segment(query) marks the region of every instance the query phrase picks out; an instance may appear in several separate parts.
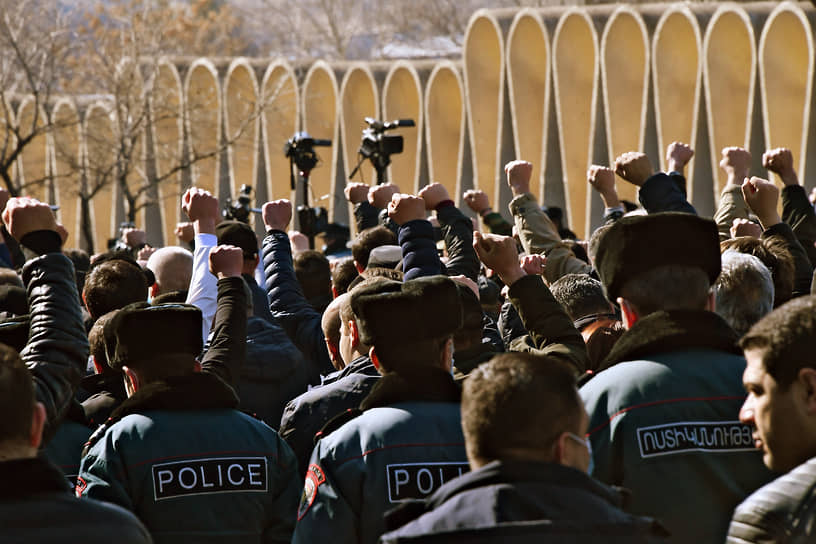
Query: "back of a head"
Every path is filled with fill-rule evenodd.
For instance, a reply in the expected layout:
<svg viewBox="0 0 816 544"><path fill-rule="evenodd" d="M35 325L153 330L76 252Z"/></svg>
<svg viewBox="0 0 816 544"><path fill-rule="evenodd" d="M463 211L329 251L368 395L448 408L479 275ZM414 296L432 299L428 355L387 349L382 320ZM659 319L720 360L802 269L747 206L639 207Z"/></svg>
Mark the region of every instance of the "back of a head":
<svg viewBox="0 0 816 544"><path fill-rule="evenodd" d="M351 310L356 317L361 343L375 347L381 366L385 371L404 372L422 366L440 366L444 345L463 324L460 297L454 282L445 276L429 276L415 279L405 283L383 279L372 284L358 287L351 291Z"/></svg>
<svg viewBox="0 0 816 544"><path fill-rule="evenodd" d="M78 293L82 293L84 286L85 278L90 266L91 259L87 252L83 250L74 248L65 250L63 252L72 262L74 266L76 276Z"/></svg>
<svg viewBox="0 0 816 544"><path fill-rule="evenodd" d="M332 273L332 286L337 297L347 292L351 283L359 274L354 264L353 258L345 258L335 263Z"/></svg>
<svg viewBox="0 0 816 544"><path fill-rule="evenodd" d="M295 255L293 262L295 274L300 285L307 300L312 300L325 297L331 297L331 270L329 261L322 252L314 250L306 250Z"/></svg>
<svg viewBox="0 0 816 544"><path fill-rule="evenodd" d="M547 461L547 453L563 431L579 432L583 406L577 391L573 371L558 360L530 354L513 352L499 355L473 370L465 381L462 397L462 422L468 458L472 465L480 465L498 459L517 458L520 451L535 452L537 459Z"/></svg>
<svg viewBox="0 0 816 544"><path fill-rule="evenodd" d="M586 316L612 312L612 308L604 293L602 284L597 280L585 274L566 274L550 285L550 290L555 298L564 309L573 321Z"/></svg>
<svg viewBox="0 0 816 544"><path fill-rule="evenodd" d="M351 250L354 261L362 268L366 268L371 251L378 246L397 244L397 237L391 230L384 226L376 226L364 230L359 233L352 244Z"/></svg>
<svg viewBox="0 0 816 544"><path fill-rule="evenodd" d="M3 416L0 420L0 450L9 445L15 445L28 446L28 440L30 436L35 399L34 387L32 377L16 350L0 343L0 410Z"/></svg>
<svg viewBox="0 0 816 544"><path fill-rule="evenodd" d="M108 323L116 314L120 310L114 310L103 315L96 320L88 333L89 349L89 355L93 357L97 368L107 373L119 373L109 366L107 357L105 331Z"/></svg>
<svg viewBox="0 0 816 544"><path fill-rule="evenodd" d="M722 241L720 246L723 251L730 249L757 257L768 269L771 273L774 286L774 307L778 307L792 298L795 270L793 257L783 241L775 236L761 239L749 236L743 236Z"/></svg>
<svg viewBox="0 0 816 544"><path fill-rule="evenodd" d="M752 325L773 309L774 295L774 286L770 271L756 256L729 249L722 253L722 271L714 286L716 301L715 311L728 322L739 335L745 334Z"/></svg>
<svg viewBox="0 0 816 544"><path fill-rule="evenodd" d="M348 289L351 290L370 279L377 278L388 279L401 282L403 279L404 275L402 271L388 268L376 267L368 267L350 283Z"/></svg>
<svg viewBox="0 0 816 544"><path fill-rule="evenodd" d="M757 350L761 351L765 370L771 375L781 388L787 388L794 380L802 368L816 368L816 359L813 354L816 353L816 295L795 298L776 309L757 322L740 340L739 345L744 351Z"/></svg>
<svg viewBox="0 0 816 544"><path fill-rule="evenodd" d="M124 260L112 259L95 266L87 276L83 296L88 311L93 319L97 318L113 310L122 308L132 303L147 301L148 288L145 274L139 266Z"/></svg>
<svg viewBox="0 0 816 544"><path fill-rule="evenodd" d="M22 280L18 274L14 270L7 268L0 268L0 286L7 285L17 287L24 287Z"/></svg>
<svg viewBox="0 0 816 544"><path fill-rule="evenodd" d="M717 227L712 220L685 213L669 212L638 216L624 217L612 225L603 235L599 243L595 263L608 299L613 300L622 297L635 306L641 317L662 310L703 310L706 306L709 290L719 274L721 265Z"/></svg>
<svg viewBox="0 0 816 544"><path fill-rule="evenodd" d="M231 245L241 249L245 260L254 259L258 254L258 242L257 237L251 227L247 224L240 221L232 220L227 220L219 223L216 227L216 234L218 245Z"/></svg>
<svg viewBox="0 0 816 544"><path fill-rule="evenodd" d="M174 291L188 291L193 269L193 255L186 249L175 246L169 246L156 250L147 261L147 268L153 271L159 288L159 294L168 293Z"/></svg>
<svg viewBox="0 0 816 544"><path fill-rule="evenodd" d="M202 348L201 325L201 311L195 306L183 304L149 305L145 303L137 303L126 306L116 313L103 327L107 360L110 367L120 371L124 365L138 372L144 384L161 380L171 376L189 374L193 372L195 358L200 354Z"/></svg>

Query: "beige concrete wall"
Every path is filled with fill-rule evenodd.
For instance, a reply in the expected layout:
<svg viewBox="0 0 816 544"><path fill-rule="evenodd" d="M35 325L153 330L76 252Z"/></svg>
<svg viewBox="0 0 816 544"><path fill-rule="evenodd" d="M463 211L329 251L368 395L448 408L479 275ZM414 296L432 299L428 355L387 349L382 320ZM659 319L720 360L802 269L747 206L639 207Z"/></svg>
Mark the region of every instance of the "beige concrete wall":
<svg viewBox="0 0 816 544"><path fill-rule="evenodd" d="M313 195L331 194L336 176L339 157L339 123L340 113L338 84L333 70L327 63L319 61L311 66L305 77L302 94L303 129L314 138L323 139L331 139L333 144L330 148L320 148L316 151L323 161L312 171L310 180ZM334 216L335 199L331 199L328 206L330 217Z"/></svg>
<svg viewBox="0 0 816 544"><path fill-rule="evenodd" d="M262 95L263 113L261 117L266 168L267 194L270 200L284 198L293 199L289 173L290 162L283 154L284 143L299 129L300 107L299 90L294 73L290 65L284 61L276 61L268 66L262 82ZM322 152L331 156L330 149L323 148ZM330 134L327 138L334 137Z"/></svg>
<svg viewBox="0 0 816 544"><path fill-rule="evenodd" d="M85 188L86 194L93 194L90 209L91 216L90 221L92 225L94 235L93 246L93 252L101 252L107 250L106 241L116 234L115 225L115 209L112 183L107 179L96 176L101 173L115 172L115 157L110 151L110 143L114 137L115 129L111 105L101 102L97 102L90 106L85 115L84 130L84 137L85 159L89 174L93 173L97 174L87 179L88 184Z"/></svg>
<svg viewBox="0 0 816 544"><path fill-rule="evenodd" d="M18 161L19 185L22 194L43 201L48 201L49 170L48 165L48 137L44 128L47 123L44 108L31 96L27 96L21 102L16 115L20 131L20 137L24 140L34 135L30 143L24 147Z"/></svg>
<svg viewBox="0 0 816 544"><path fill-rule="evenodd" d="M395 62L385 78L382 100L382 112L383 120L389 121L397 119L414 119L416 127L400 128L392 133L402 135L404 140L403 152L392 156L388 175L390 180L396 183L402 188L415 192L419 190L419 183L424 122L422 89L419 73L412 64L405 61ZM447 187L452 196L456 194L456 179L438 180Z"/></svg>
<svg viewBox="0 0 816 544"><path fill-rule="evenodd" d="M460 68L450 61L443 61L438 64L430 74L425 90L424 111L427 144L426 148L429 176L432 181L444 180L450 192L452 187L454 194L461 198L461 177L465 136L465 107L464 88Z"/></svg>
<svg viewBox="0 0 816 544"><path fill-rule="evenodd" d="M69 233L69 237L66 247L80 247L87 250L91 245L81 239L80 220L80 201L78 197L81 180L81 126L78 112L73 102L68 99L60 99L55 106L53 116L55 128L52 134L53 179L56 199L54 203L60 207L57 213L57 220L65 226Z"/></svg>
<svg viewBox="0 0 816 544"><path fill-rule="evenodd" d="M220 84L217 72L212 62L206 59L198 59L190 66L185 83L185 99L186 117L191 159L195 161L192 167L192 180L194 185L209 191L215 195L219 195L221 130L221 101Z"/></svg>
<svg viewBox="0 0 816 544"><path fill-rule="evenodd" d="M236 194L243 183L254 187L257 176L257 162L258 158L260 117L257 110L259 93L258 83L253 70L245 58L233 60L228 69L224 89L224 117L228 146L229 169L231 184L231 194Z"/></svg>

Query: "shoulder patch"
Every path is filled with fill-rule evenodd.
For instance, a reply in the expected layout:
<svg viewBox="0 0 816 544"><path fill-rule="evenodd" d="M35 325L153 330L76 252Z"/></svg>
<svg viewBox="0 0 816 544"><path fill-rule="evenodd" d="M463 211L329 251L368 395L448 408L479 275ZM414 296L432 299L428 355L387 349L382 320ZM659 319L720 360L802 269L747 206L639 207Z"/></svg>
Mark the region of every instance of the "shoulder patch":
<svg viewBox="0 0 816 544"><path fill-rule="evenodd" d="M361 415L363 411L359 409L347 409L347 410L339 414L328 421L314 437L314 445L321 439L330 434L346 423Z"/></svg>
<svg viewBox="0 0 816 544"><path fill-rule="evenodd" d="M87 482L81 477L77 477L76 480L75 490L75 494L77 498L81 498L83 493L87 487Z"/></svg>
<svg viewBox="0 0 816 544"><path fill-rule="evenodd" d="M297 520L300 521L305 515L314 502L318 491L318 487L326 481L324 472L319 465L313 463L308 466L304 486L297 513Z"/></svg>

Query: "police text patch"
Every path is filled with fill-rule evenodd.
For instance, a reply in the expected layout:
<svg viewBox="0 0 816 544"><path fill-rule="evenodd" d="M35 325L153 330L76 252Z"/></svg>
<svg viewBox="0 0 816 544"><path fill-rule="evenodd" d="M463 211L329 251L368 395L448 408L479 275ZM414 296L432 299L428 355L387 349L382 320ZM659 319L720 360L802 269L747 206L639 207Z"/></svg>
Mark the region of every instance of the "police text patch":
<svg viewBox="0 0 816 544"><path fill-rule="evenodd" d="M155 500L159 500L188 495L234 492L267 492L267 461L265 457L232 457L188 460L152 465L152 474Z"/></svg>
<svg viewBox="0 0 816 544"><path fill-rule="evenodd" d="M640 453L642 458L695 451L708 452L719 452L750 451L755 450L751 427L736 421L725 421L721 422L682 422L646 427L637 428L637 436Z"/></svg>
<svg viewBox="0 0 816 544"><path fill-rule="evenodd" d="M421 499L429 495L447 482L469 471L469 465L465 463L417 463L415 464L392 464L386 466L389 497L389 502L396 503L408 500Z"/></svg>

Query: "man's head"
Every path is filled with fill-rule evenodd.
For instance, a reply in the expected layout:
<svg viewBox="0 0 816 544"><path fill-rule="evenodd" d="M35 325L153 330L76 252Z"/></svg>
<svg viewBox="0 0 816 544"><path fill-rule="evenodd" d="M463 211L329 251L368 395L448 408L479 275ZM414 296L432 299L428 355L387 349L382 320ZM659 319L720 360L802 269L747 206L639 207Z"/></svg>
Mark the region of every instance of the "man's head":
<svg viewBox="0 0 816 544"><path fill-rule="evenodd" d="M372 360L381 372L409 372L418 366L435 367L450 370L452 355L452 335L461 328L463 320L461 303L455 283L445 276L431 276L412 280L405 283L382 279L369 285L362 285L352 290L350 306L356 320L361 342L372 347L370 352Z"/></svg>
<svg viewBox="0 0 816 544"><path fill-rule="evenodd" d="M175 291L188 291L193 269L193 255L186 249L175 246L169 246L156 250L147 261L147 268L153 272L156 280L150 291L151 297Z"/></svg>
<svg viewBox="0 0 816 544"><path fill-rule="evenodd" d="M722 255L722 271L714 286L716 312L727 321L740 336L746 333L751 326L773 309L774 287L770 271L757 257L732 250L726 250Z"/></svg>
<svg viewBox="0 0 816 544"><path fill-rule="evenodd" d="M88 333L89 349L89 354L92 359L96 374L121 374L121 371L111 367L108 363L106 348L105 328L110 320L114 317L118 310L114 310L103 315L96 320Z"/></svg>
<svg viewBox="0 0 816 544"><path fill-rule="evenodd" d="M0 408L4 416L0 419L0 458L6 460L35 457L41 441L45 418L45 410L42 404L36 401L32 376L15 350L0 343Z"/></svg>
<svg viewBox="0 0 816 544"><path fill-rule="evenodd" d="M216 227L216 231L217 241L219 245L231 245L242 249L244 259L242 273L245 274L252 274L257 266L259 261L258 242L256 235L249 225L240 221L229 220L220 222Z"/></svg>
<svg viewBox="0 0 816 544"><path fill-rule="evenodd" d="M611 325L616 319L613 307L606 297L601 283L585 274L568 274L558 279L549 287L554 297L564 309L587 341L596 327L592 326Z"/></svg>
<svg viewBox="0 0 816 544"><path fill-rule="evenodd" d="M83 300L90 315L93 320L113 310L122 308L128 304L146 301L148 292L148 288L145 275L141 268L135 263L120 259L109 259L95 266L87 276L83 293Z"/></svg>
<svg viewBox="0 0 816 544"><path fill-rule="evenodd" d="M720 272L720 256L717 227L712 220L685 213L660 213L651 215L624 217L609 228L599 242L595 263L608 299L616 301L621 307L625 326L630 327L640 318L660 310L701 310L713 308L713 300L709 295L709 289Z"/></svg>
<svg viewBox="0 0 816 544"><path fill-rule="evenodd" d="M144 385L176 376L190 374L201 369L196 360L202 349L201 324L201 311L193 305L175 304L152 306L145 303L130 304L117 312L105 325L103 330L108 364L113 368L122 371L125 375L126 387L130 396Z"/></svg>
<svg viewBox="0 0 816 544"><path fill-rule="evenodd" d="M391 230L383 226L378 226L363 230L359 233L353 242L351 249L353 258L359 272L362 272L367 266L370 253L376 247L384 245L392 245L397 244L397 237Z"/></svg>
<svg viewBox="0 0 816 544"><path fill-rule="evenodd" d="M342 344L341 333L341 315L340 311L341 307L348 299L348 295L344 294L336 298L331 302L323 313L321 321L321 326L329 354L333 366L337 371L343 368L351 361L345 357L341 348Z"/></svg>
<svg viewBox="0 0 816 544"><path fill-rule="evenodd" d="M346 258L335 262L332 274L332 294L337 297L347 292L351 283L359 274L355 266L352 258Z"/></svg>
<svg viewBox="0 0 816 544"><path fill-rule="evenodd" d="M721 247L723 251L730 249L757 257L768 269L771 273L774 286L774 308L790 300L793 291L795 267L793 257L783 241L777 235L759 239L751 236L744 236L721 241Z"/></svg>
<svg viewBox="0 0 816 544"><path fill-rule="evenodd" d="M816 344L816 295L794 299L775 310L756 323L740 341L740 346L745 353L747 364L743 379L748 395L740 411L740 421L755 426L754 437L757 447L762 449L764 462L771 470L786 472L816 455Z"/></svg>
<svg viewBox="0 0 816 544"><path fill-rule="evenodd" d="M303 293L307 300L311 302L318 301L323 301L332 297L332 284L330 264L328 260L324 254L315 250L306 250L295 255L293 262L294 269L298 282L301 286Z"/></svg>
<svg viewBox="0 0 816 544"><path fill-rule="evenodd" d="M465 382L462 398L462 424L469 462L474 469L494 460L516 459L559 463L587 472L591 456L585 437L588 425L588 416L578 393L573 372L558 360L522 353L507 353L496 356L470 373Z"/></svg>

